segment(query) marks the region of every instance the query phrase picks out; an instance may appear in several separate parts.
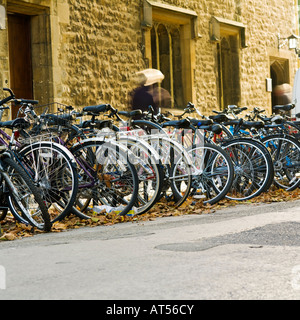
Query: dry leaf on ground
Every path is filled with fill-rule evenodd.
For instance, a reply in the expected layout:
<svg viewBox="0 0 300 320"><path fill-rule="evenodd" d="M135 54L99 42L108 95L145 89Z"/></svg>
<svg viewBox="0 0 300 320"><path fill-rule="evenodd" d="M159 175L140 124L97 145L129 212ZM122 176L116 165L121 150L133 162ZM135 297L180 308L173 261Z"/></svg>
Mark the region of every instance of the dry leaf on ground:
<svg viewBox="0 0 300 320"><path fill-rule="evenodd" d="M112 213L106 215L102 213L93 215L90 220L83 220L73 215L65 218L64 220L54 223L52 228L52 232L63 232L70 229L76 229L82 227L93 227L103 225L111 225L119 223L132 222L154 221L158 218L183 215L200 214L210 214L226 207L235 206L241 204L254 204L287 201L292 201L300 199L300 190L287 191L273 187L266 193L264 193L250 200L241 202L225 199L220 201L214 205L204 205L203 202L189 197L182 206L178 208L171 208L168 203L161 201L158 203L146 213L142 215L130 216L122 216ZM17 223L15 221L12 216L8 216L1 222L2 234L0 228L0 241L12 241L17 239L21 239L25 237L29 237L42 232L31 227Z"/></svg>

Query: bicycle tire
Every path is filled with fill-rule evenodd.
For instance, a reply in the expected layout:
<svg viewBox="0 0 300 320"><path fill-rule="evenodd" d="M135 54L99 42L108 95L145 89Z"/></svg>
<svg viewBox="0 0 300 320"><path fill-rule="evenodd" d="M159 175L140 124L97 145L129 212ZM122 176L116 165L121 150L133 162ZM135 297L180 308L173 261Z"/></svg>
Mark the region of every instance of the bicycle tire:
<svg viewBox="0 0 300 320"><path fill-rule="evenodd" d="M90 218L93 213L93 209L88 207L93 201L93 207L97 207L105 205L111 207L114 212L118 211L119 216L125 216L133 207L138 195L138 186L139 182L136 170L133 164L129 161L126 149L123 145L102 141L96 138L91 138L82 141L71 148L71 151L77 160L81 165L81 170L79 170L79 186L77 196L76 208L74 206L72 212L86 219Z"/></svg>
<svg viewBox="0 0 300 320"><path fill-rule="evenodd" d="M188 151L193 161L194 172L193 173L193 179L191 191L191 195L195 197L198 196L202 198L204 204L214 204L225 198L232 185L234 177L234 168L229 155L219 146L209 143L204 143L204 144L189 148Z"/></svg>
<svg viewBox="0 0 300 320"><path fill-rule="evenodd" d="M25 170L32 179L34 183L40 190L43 198L51 212L51 222L53 223L61 220L71 213L71 210L75 201L78 188L78 177L75 159L68 149L56 143L42 141L44 142L37 142L20 149L17 156L21 164Z"/></svg>
<svg viewBox="0 0 300 320"><path fill-rule="evenodd" d="M271 156L266 148L258 141L247 138L235 138L230 141L223 143L221 146L230 156L233 162L235 175L234 180L230 189L226 196L226 198L239 201L248 200L253 198L268 190L273 182L274 170Z"/></svg>
<svg viewBox="0 0 300 320"><path fill-rule="evenodd" d="M288 191L292 191L300 186L300 142L293 137L285 134L276 134L267 136L261 139L262 143L266 146L270 153L272 157L275 172L274 177L274 183L275 185Z"/></svg>
<svg viewBox="0 0 300 320"><path fill-rule="evenodd" d="M139 129L139 130L120 131L116 132L116 130L110 131L94 130L93 135L101 141L112 141L115 143L120 143L130 150L129 157L131 162L136 168L137 174L138 172L139 185L137 198L134 205L135 213L139 215L148 211L157 201L161 192L163 178L164 174L159 156L154 148L149 145L145 140L141 139L140 135L147 134Z"/></svg>
<svg viewBox="0 0 300 320"><path fill-rule="evenodd" d="M136 214L140 215L147 212L157 201L160 195L162 188L162 183L164 175L161 162L157 153L151 146L141 139L138 139L134 137L128 136L118 138L117 141L124 144L131 151L130 155L131 161L134 165L138 174L139 184L137 199L134 205Z"/></svg>
<svg viewBox="0 0 300 320"><path fill-rule="evenodd" d="M47 208L40 194L40 192L33 183L30 177L26 173L15 161L8 157L3 159L4 164L7 166L6 169L13 186L9 183L7 183L7 187L9 188L10 192L8 196L8 205L13 215L19 222L29 224L39 229L47 232L51 230L52 224L50 220L50 216Z"/></svg>
<svg viewBox="0 0 300 320"><path fill-rule="evenodd" d="M186 150L182 146L182 145L166 136L158 134L159 135L141 136L158 152L164 173L163 185L160 198L165 198L169 205L173 205L175 207L180 207L189 195L192 183L192 162L190 157Z"/></svg>

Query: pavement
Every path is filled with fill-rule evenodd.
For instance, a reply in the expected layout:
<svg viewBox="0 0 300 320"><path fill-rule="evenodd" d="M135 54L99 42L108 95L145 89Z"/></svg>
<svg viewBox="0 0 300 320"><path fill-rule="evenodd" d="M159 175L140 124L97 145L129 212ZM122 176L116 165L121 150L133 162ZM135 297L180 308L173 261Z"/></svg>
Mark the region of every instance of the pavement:
<svg viewBox="0 0 300 320"><path fill-rule="evenodd" d="M219 210L209 214L179 216L159 218L154 221L130 222L107 226L88 227L57 233L40 234L33 237L7 242L0 242L0 300L101 300L110 305L115 299L132 303L139 300L176 301L181 300L194 302L202 300L298 300L300 296L300 200L256 205L239 205ZM117 312L116 305L114 309L106 309L106 313Z"/></svg>

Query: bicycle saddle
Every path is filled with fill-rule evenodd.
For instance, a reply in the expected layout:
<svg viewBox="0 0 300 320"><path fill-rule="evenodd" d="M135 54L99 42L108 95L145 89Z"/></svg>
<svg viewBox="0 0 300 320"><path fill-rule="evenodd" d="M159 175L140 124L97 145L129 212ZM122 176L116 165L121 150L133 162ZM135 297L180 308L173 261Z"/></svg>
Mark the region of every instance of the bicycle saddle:
<svg viewBox="0 0 300 320"><path fill-rule="evenodd" d="M243 119L227 119L229 120L224 123L226 125L235 125L233 126L238 125L242 125L244 123Z"/></svg>
<svg viewBox="0 0 300 320"><path fill-rule="evenodd" d="M212 124L210 125L204 125L198 126L198 128L203 130L210 131L216 134L220 134L222 132L222 128L220 124Z"/></svg>
<svg viewBox="0 0 300 320"><path fill-rule="evenodd" d="M243 123L243 127L248 128L262 128L264 127L264 123L261 121L244 121Z"/></svg>
<svg viewBox="0 0 300 320"><path fill-rule="evenodd" d="M11 129L17 128L18 129L22 129L30 127L30 123L23 118L15 118L17 119L1 122L0 123L0 127L3 127Z"/></svg>
<svg viewBox="0 0 300 320"><path fill-rule="evenodd" d="M95 128L100 130L104 128L112 128L113 124L111 120L97 120L94 122L91 120L85 120L81 125L77 125L81 128Z"/></svg>
<svg viewBox="0 0 300 320"><path fill-rule="evenodd" d="M225 114L220 114L216 115L212 115L208 117L213 120L215 122L220 123L225 122L230 120L230 118Z"/></svg>
<svg viewBox="0 0 300 320"><path fill-rule="evenodd" d="M198 126L203 126L203 125L205 126L213 124L213 120L211 119L206 119L208 120L203 119L199 120L200 119L196 119L188 118L190 121L192 125L196 126L200 127Z"/></svg>
<svg viewBox="0 0 300 320"><path fill-rule="evenodd" d="M143 113L142 110L138 109L139 110L127 111L118 111L119 115L121 115L125 116L129 118L139 115L141 115Z"/></svg>
<svg viewBox="0 0 300 320"><path fill-rule="evenodd" d="M176 120L168 121L162 124L163 127L172 126L172 127L181 128L189 128L191 123L190 122L188 119L184 119L180 120Z"/></svg>
<svg viewBox="0 0 300 320"><path fill-rule="evenodd" d="M95 114L99 114L99 113L107 111L108 104L99 104L101 105L87 106L83 108L83 112L89 112Z"/></svg>
<svg viewBox="0 0 300 320"><path fill-rule="evenodd" d="M289 111L293 109L294 109L295 105L291 104L287 104L289 105L275 105L273 108L273 109L278 110Z"/></svg>

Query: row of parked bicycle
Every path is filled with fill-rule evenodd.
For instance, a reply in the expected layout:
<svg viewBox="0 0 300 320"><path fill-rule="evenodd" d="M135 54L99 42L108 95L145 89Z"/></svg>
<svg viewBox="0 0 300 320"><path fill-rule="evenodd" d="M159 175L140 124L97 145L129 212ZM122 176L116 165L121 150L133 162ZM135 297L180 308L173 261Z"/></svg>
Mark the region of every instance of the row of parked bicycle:
<svg viewBox="0 0 300 320"><path fill-rule="evenodd" d="M88 106L77 112L72 107L56 103L40 106L36 100L17 99L10 89L3 88L11 94L0 102L0 120L5 109L9 108L9 102L20 107L19 112L22 116L10 121L0 122L0 220L4 219L9 210L18 221L49 232L53 223L72 213L83 219L88 219L96 212L114 212L121 215L146 213L158 200L167 202L169 206L179 206L189 197L207 203L214 204L225 198L236 200L247 200L267 191L272 184L287 190L293 190L299 186L300 144L297 139L300 132L300 125L282 116L265 117L257 107L245 118L238 118L238 114L246 109L231 105L224 111L205 117L189 102L182 115L154 114L150 105L149 112L143 113L139 110L129 112L117 110L108 104ZM279 110L287 111L294 106L276 106ZM192 118L186 116L191 113L198 115Z"/></svg>

